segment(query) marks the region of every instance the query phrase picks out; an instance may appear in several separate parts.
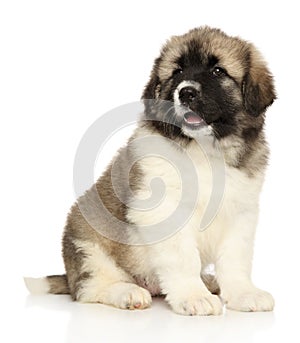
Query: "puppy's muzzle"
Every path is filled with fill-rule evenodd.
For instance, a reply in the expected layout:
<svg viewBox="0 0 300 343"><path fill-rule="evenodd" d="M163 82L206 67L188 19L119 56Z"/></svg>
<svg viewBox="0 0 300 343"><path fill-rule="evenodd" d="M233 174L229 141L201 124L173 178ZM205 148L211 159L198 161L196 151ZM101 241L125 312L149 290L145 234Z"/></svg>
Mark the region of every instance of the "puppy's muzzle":
<svg viewBox="0 0 300 343"><path fill-rule="evenodd" d="M191 80L185 80L180 83L177 87L174 93L174 100L175 104L180 105L182 105L186 107L190 107L195 100L195 99L200 97L201 95L201 86L198 82Z"/></svg>
<svg viewBox="0 0 300 343"><path fill-rule="evenodd" d="M199 96L199 91L195 88L191 86L189 86L182 88L179 92L179 99L182 105L189 107L194 101L197 96Z"/></svg>

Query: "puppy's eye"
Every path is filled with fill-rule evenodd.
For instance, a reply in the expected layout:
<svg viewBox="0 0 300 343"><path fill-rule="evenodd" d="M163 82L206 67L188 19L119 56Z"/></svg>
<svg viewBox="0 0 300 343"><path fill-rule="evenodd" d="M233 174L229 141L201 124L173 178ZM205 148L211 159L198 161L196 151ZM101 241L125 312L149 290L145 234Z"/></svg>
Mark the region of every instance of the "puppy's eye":
<svg viewBox="0 0 300 343"><path fill-rule="evenodd" d="M182 68L178 68L174 70L173 75L178 75L183 73L183 69Z"/></svg>
<svg viewBox="0 0 300 343"><path fill-rule="evenodd" d="M217 77L223 76L226 75L226 70L220 67L215 67L212 72L213 75Z"/></svg>

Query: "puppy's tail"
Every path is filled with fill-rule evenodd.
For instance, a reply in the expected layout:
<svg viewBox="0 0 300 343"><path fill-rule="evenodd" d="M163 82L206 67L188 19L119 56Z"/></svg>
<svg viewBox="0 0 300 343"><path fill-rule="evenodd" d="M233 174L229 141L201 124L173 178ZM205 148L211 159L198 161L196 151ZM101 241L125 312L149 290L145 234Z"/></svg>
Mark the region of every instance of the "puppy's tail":
<svg viewBox="0 0 300 343"><path fill-rule="evenodd" d="M67 277L64 273L64 275L55 275L49 276L42 278L33 278L25 277L24 280L25 284L27 288L31 294L40 294L38 295L50 293L51 294L70 294L69 286L68 285Z"/></svg>

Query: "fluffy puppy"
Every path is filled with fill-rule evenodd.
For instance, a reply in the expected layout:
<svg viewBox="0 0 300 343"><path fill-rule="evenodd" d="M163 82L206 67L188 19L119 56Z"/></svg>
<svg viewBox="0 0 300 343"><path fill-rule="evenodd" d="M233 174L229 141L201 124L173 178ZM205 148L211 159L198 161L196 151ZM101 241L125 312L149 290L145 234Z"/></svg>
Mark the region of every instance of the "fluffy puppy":
<svg viewBox="0 0 300 343"><path fill-rule="evenodd" d="M163 47L160 55L155 61L150 80L146 86L143 95L145 110L134 133L93 187L84 194L73 206L68 217L63 237L63 253L66 275L50 276L40 279L27 278L26 282L30 291L60 294L71 294L72 299L82 302L101 303L124 309L141 309L151 306L151 296L162 294L175 312L185 315L217 315L222 312L223 302L228 308L240 311L271 311L275 302L270 294L255 287L251 280L251 264L255 231L257 225L259 196L269 153L264 134L265 111L275 99L275 94L272 77L262 57L252 44L236 37L231 37L217 29L202 27L190 31L186 34L172 37ZM155 193L163 195L159 201L145 203ZM214 265L214 275L204 275L208 265ZM160 184L152 183L158 177L164 184L162 193ZM215 210L207 215L208 208ZM212 202L212 193L217 195Z"/></svg>

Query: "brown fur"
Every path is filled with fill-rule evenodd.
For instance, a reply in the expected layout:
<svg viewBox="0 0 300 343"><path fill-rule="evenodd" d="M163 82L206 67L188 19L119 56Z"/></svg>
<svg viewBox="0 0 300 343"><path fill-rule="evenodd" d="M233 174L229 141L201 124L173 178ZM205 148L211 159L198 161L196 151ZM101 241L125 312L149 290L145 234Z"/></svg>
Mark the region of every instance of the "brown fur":
<svg viewBox="0 0 300 343"><path fill-rule="evenodd" d="M68 281L66 275L50 275L52 276L47 276L47 280L49 284L49 293L56 294L70 294L70 289L68 283Z"/></svg>
<svg viewBox="0 0 300 343"><path fill-rule="evenodd" d="M228 165L243 169L249 175L255 175L256 172L261 171L266 167L269 152L264 133L265 111L273 102L276 98L272 75L269 71L266 64L261 55L252 44L237 37L230 37L218 29L212 29L207 27L192 30L181 36L174 36L163 46L160 57L156 59L148 82L143 93L143 99L157 99L168 100L169 86L172 74L178 67L177 61L181 54L186 53L191 46L200 51L204 60L212 55L217 57L220 65L226 69L228 73L235 81L240 91L240 95L243 106L243 110L236 115L235 134L225 140L219 140L225 155L226 161ZM144 125L158 127L163 124L156 122L152 123L148 121ZM147 102L145 109L149 111Z"/></svg>

